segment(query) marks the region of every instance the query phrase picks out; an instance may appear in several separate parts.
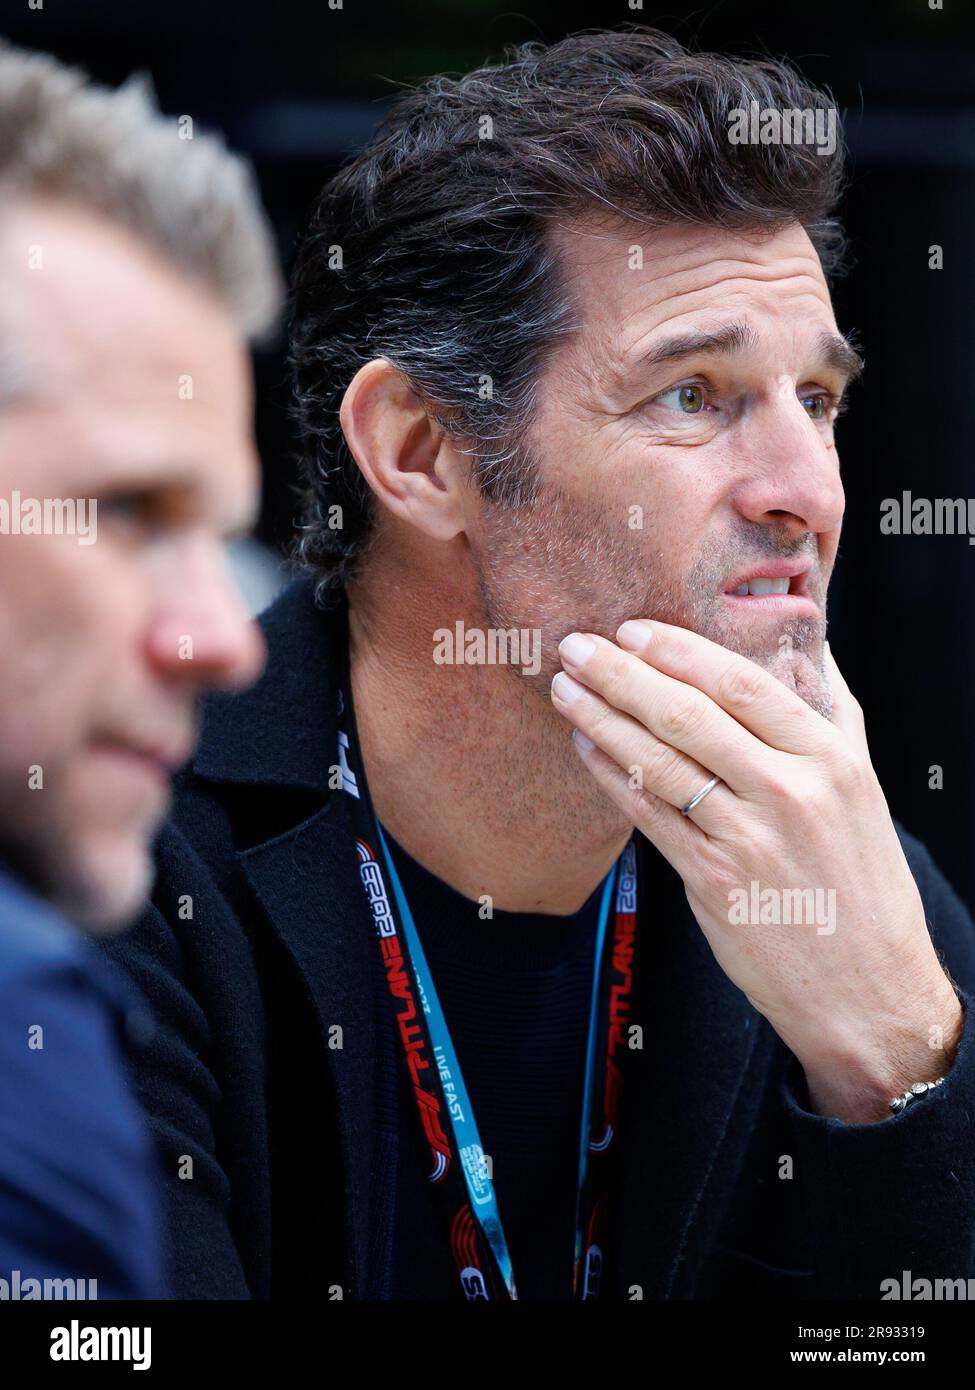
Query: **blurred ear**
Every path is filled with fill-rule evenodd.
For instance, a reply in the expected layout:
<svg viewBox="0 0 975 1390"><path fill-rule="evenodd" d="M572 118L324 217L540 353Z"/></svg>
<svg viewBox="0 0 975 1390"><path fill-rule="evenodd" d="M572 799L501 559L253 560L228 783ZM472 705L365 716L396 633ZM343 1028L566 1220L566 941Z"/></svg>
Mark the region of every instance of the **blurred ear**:
<svg viewBox="0 0 975 1390"><path fill-rule="evenodd" d="M463 493L464 475L462 460L441 427L431 416L403 373L384 358L377 358L361 367L345 391L340 411L340 421L349 448L375 496L386 509L434 539L448 541L464 529Z"/></svg>

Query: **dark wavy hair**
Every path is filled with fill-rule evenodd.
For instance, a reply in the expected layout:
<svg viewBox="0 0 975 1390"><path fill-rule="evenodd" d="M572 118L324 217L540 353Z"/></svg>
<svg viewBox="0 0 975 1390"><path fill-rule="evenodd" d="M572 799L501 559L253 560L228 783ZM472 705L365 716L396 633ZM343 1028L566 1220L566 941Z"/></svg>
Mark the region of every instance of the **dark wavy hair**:
<svg viewBox="0 0 975 1390"><path fill-rule="evenodd" d="M454 78L439 75L397 97L363 150L324 185L298 252L293 286L291 364L304 500L296 557L316 574L318 599L350 580L374 531L373 495L345 442L338 413L346 387L361 365L381 355L402 371L430 414L471 458L473 480L485 497L504 507L530 502L539 482L531 455L520 447L532 419L536 385L547 354L581 325L547 229L555 219L631 218L650 228L678 220L729 230L770 232L796 222L805 228L829 277L841 269L846 245L832 215L843 185L843 142L828 156L809 144L733 144L728 137L731 112L756 100L761 110L813 110L835 106L830 93L812 86L786 62L691 52L664 32L629 24L615 30L584 30L547 47L536 40L506 49L503 62ZM341 507L342 526L329 525L333 507Z"/></svg>

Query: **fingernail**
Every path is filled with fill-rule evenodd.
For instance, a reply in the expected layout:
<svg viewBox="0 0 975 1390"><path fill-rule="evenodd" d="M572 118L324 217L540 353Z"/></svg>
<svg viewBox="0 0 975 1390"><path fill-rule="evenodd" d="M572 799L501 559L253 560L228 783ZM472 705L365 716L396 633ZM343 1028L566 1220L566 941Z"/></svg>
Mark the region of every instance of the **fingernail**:
<svg viewBox="0 0 975 1390"><path fill-rule="evenodd" d="M577 699L585 692L586 687L569 675L563 672L559 672L554 676L551 687L553 694L565 703L571 703Z"/></svg>
<svg viewBox="0 0 975 1390"><path fill-rule="evenodd" d="M594 743L578 729L575 727L572 731L572 738L581 750L586 751L593 749Z"/></svg>
<svg viewBox="0 0 975 1390"><path fill-rule="evenodd" d="M635 651L643 649L653 637L653 626L646 620L627 620L617 629L616 638L621 645Z"/></svg>
<svg viewBox="0 0 975 1390"><path fill-rule="evenodd" d="M566 663L578 666L582 666L591 655L596 645L592 639L580 633L571 633L561 641L558 648L561 659Z"/></svg>

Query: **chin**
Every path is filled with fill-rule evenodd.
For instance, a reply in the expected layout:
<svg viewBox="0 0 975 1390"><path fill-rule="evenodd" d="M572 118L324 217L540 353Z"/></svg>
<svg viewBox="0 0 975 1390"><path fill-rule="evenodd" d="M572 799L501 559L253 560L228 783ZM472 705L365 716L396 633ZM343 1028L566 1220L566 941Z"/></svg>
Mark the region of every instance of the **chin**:
<svg viewBox="0 0 975 1390"><path fill-rule="evenodd" d="M823 665L815 662L807 654L793 651L787 654L776 654L768 664L768 671L797 694L816 712L829 720L832 710L832 695L829 682Z"/></svg>
<svg viewBox="0 0 975 1390"><path fill-rule="evenodd" d="M55 895L61 909L79 926L94 935L107 935L124 929L133 924L146 904L154 878L153 862L147 846L141 842L137 844L120 837L107 846L91 845L82 847L71 871L57 885Z"/></svg>

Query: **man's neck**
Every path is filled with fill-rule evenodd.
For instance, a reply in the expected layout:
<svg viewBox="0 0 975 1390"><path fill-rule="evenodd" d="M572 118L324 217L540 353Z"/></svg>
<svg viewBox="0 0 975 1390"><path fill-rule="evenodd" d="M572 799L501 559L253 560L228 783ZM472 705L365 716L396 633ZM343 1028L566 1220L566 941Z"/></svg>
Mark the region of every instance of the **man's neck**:
<svg viewBox="0 0 975 1390"><path fill-rule="evenodd" d="M572 746L569 727L542 693L508 666L435 664L433 632L462 618L468 630L485 621L475 611L460 612L454 595L431 607L417 602L373 603L352 589L349 603L350 669L357 730L367 783L378 820L415 860L473 902L488 894L493 907L504 911L566 915L577 912L607 874L632 833L632 826L592 779Z"/></svg>

